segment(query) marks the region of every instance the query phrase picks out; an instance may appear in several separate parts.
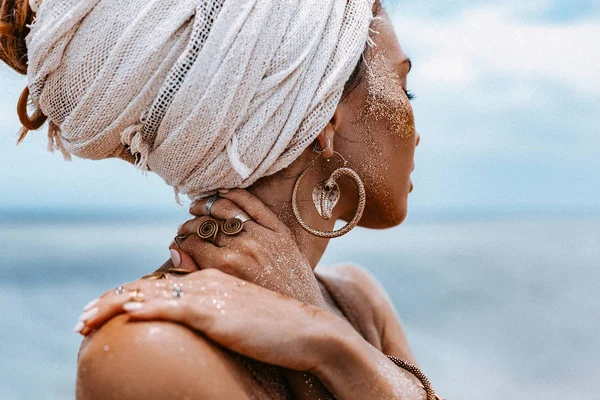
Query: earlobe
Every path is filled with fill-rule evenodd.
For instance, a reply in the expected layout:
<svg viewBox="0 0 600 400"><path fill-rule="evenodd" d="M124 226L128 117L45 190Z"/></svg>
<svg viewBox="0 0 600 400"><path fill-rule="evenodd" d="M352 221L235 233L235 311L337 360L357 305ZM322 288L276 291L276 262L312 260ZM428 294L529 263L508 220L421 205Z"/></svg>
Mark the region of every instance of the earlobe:
<svg viewBox="0 0 600 400"><path fill-rule="evenodd" d="M340 116L340 109L338 108L334 113L330 121L327 125L321 132L317 138L319 144L319 148L323 150L322 155L323 157L328 159L333 157L335 149L334 146L334 141L336 134L336 127L338 123Z"/></svg>
<svg viewBox="0 0 600 400"><path fill-rule="evenodd" d="M334 141L335 131L332 123L330 121L327 125L319 135L317 138L319 144L319 148L323 150L322 155L325 158L331 158L334 153Z"/></svg>

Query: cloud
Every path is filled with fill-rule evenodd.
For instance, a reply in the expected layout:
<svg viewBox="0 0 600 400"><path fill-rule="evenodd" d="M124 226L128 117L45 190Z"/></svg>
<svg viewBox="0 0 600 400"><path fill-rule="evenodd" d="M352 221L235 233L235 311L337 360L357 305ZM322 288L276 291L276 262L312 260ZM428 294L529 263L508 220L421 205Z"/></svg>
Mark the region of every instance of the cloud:
<svg viewBox="0 0 600 400"><path fill-rule="evenodd" d="M596 172L600 166L597 156L600 152L600 133L597 124L597 111L600 107L600 54L596 38L600 36L600 6L595 12L561 15L554 0L506 3L460 0L449 5L433 2L394 7L391 13L401 44L415 65L407 84L418 96L414 104L417 126L423 139L417 153L417 169L413 175L416 189L412 196L416 207L462 206L487 207L494 204L515 205L597 205L600 200L600 179Z"/></svg>
<svg viewBox="0 0 600 400"><path fill-rule="evenodd" d="M597 43L600 32L600 8L596 0L585 0L569 4L569 16L560 14L557 0L536 0L503 4L496 0L459 0L452 2L435 0L427 2L403 2L392 10L392 17L403 46L415 63L408 87L416 92L417 100L413 103L422 141L417 153L417 168L413 176L416 188L411 196L412 207L420 208L517 206L524 205L561 205L597 207L600 202L600 158L600 136L597 122L600 96L600 54ZM140 206L176 209L171 190L157 176L144 177L128 165L116 160L63 162L59 154L46 153L44 131L32 133L20 147L14 146L18 123L14 106L26 81L0 65L0 76L5 90L0 96L0 188L3 194L0 206L23 206L64 205L77 207ZM591 1L595 1L595 11L590 13Z"/></svg>
<svg viewBox="0 0 600 400"><path fill-rule="evenodd" d="M425 16L403 15L398 12L393 15L394 22L400 29L401 40L410 50L410 54L419 54L420 62L415 69L415 79L426 82L432 87L442 84L454 86L475 85L482 79L492 75L509 76L519 79L546 79L566 86L583 95L600 96L600 80L597 75L600 70L600 55L597 40L600 36L600 17L590 17L564 23L530 19L526 16L542 12L550 5L544 1L524 4L486 5L463 10L457 14L438 19Z"/></svg>

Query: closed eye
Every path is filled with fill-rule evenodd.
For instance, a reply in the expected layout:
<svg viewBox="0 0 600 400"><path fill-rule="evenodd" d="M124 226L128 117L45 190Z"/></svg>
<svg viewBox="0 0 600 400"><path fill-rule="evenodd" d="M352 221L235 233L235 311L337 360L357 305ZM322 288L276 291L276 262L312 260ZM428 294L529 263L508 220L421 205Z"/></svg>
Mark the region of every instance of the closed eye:
<svg viewBox="0 0 600 400"><path fill-rule="evenodd" d="M401 63L400 61L399 67L401 71L400 73L400 77L404 83L405 85L406 83L406 79L408 75L412 69L413 64L410 58L405 58ZM409 100L411 100L415 99L415 97L414 93L409 90L405 88L403 88L405 94Z"/></svg>

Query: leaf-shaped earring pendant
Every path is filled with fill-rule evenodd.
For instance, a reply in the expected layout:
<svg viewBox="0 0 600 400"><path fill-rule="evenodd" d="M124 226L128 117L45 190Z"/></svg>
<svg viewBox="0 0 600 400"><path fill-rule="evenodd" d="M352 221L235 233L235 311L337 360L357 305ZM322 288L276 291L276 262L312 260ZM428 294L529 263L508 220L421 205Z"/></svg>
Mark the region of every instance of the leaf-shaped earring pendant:
<svg viewBox="0 0 600 400"><path fill-rule="evenodd" d="M316 157L304 170L297 179L292 192L292 210L298 223L304 230L317 237L329 239L342 236L349 232L358 224L362 217L366 203L366 194L364 186L361 179L355 171L348 167L348 162L337 152L333 153L344 161L344 166L333 171L329 178L318 183L313 189L312 196L315 206L321 217L327 220L331 219L333 210L340 198L340 189L336 181L339 178L346 177L352 180L357 191L358 201L354 215L350 221L340 229L329 231L318 230L308 225L304 220L300 214L300 208L297 200L299 188L303 179L320 155Z"/></svg>
<svg viewBox="0 0 600 400"><path fill-rule="evenodd" d="M322 218L326 220L331 219L333 210L340 197L340 189L337 183L331 178L321 181L313 188L312 197L316 208Z"/></svg>

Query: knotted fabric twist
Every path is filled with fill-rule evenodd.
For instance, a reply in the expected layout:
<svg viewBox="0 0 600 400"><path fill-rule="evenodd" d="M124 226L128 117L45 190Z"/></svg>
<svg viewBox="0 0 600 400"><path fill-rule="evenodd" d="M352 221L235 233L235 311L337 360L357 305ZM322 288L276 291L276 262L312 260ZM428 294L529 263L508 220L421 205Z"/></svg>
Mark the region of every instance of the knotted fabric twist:
<svg viewBox="0 0 600 400"><path fill-rule="evenodd" d="M346 82L358 61L368 39L373 0L43 0L31 0L37 10L36 19L27 38L29 63L28 80L32 102L61 130L57 133L68 151L82 158L101 159L122 154L125 149L135 154L138 167L152 170L178 191L194 199L206 196L221 188L247 187L260 178L285 168L311 143L332 117Z"/></svg>

